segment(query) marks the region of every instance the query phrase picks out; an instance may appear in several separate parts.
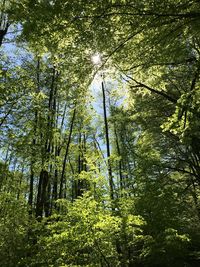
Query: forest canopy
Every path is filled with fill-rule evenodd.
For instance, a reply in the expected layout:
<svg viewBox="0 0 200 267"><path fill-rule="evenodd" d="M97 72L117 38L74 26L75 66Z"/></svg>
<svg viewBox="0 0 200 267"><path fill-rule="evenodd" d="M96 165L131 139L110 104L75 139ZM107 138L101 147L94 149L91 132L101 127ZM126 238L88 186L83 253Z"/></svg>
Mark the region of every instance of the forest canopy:
<svg viewBox="0 0 200 267"><path fill-rule="evenodd" d="M187 267L200 266L200 59L200 2L196 0L103 0L99 1L81 0L77 1L61 0L2 0L0 5L0 261L3 267L36 267L40 266L63 267L116 267Z"/></svg>

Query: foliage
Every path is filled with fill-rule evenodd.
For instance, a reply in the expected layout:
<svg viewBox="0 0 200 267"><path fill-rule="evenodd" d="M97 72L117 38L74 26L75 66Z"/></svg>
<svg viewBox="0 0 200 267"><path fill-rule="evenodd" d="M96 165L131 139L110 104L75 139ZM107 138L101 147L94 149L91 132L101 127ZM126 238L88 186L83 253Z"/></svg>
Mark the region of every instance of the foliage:
<svg viewBox="0 0 200 267"><path fill-rule="evenodd" d="M0 4L0 155L0 261L3 266L95 266L143 267L199 266L200 244L199 240L200 216L200 162L199 85L200 67L199 2L194 0L140 1L125 0L79 1L60 0L60 1L33 0L9 1ZM94 66L91 58L97 54L101 57L98 64Z"/></svg>
<svg viewBox="0 0 200 267"><path fill-rule="evenodd" d="M1 208L0 213L1 217L0 224L0 256L1 264L5 266L22 266L21 263L26 256L27 242L28 225L29 221L27 209L27 204L26 206L25 200L21 197L17 201L15 197L12 192L8 193L4 192L6 193L1 193L0 202Z"/></svg>
<svg viewBox="0 0 200 267"><path fill-rule="evenodd" d="M39 247L44 248L37 254L36 261L33 266L43 266L47 265L51 266L63 266L63 264L70 266L99 266L99 264L106 266L119 266L120 262L125 255L118 255L117 249L122 249L121 253L126 253L124 246L129 246L133 247L142 241L142 226L144 223L143 219L139 216L128 214L123 211L123 217L117 215L113 215L111 210L107 204L98 203L89 193L85 193L83 197L72 203L65 201L60 201L58 203L63 215L56 214L46 220L46 226L48 230L48 235L42 237L39 241ZM128 263L129 259L124 259L125 267ZM51 251L51 255L49 255L49 251Z"/></svg>

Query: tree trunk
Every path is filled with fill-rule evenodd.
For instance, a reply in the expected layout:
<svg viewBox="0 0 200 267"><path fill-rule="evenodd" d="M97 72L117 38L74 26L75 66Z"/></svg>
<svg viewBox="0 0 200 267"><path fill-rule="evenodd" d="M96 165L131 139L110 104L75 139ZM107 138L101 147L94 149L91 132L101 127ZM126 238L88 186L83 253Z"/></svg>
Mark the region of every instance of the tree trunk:
<svg viewBox="0 0 200 267"><path fill-rule="evenodd" d="M69 150L69 146L70 146L71 139L73 128L74 123L75 119L76 112L76 108L75 106L71 121L70 126L70 130L67 143L65 152L65 156L64 157L62 171L61 176L60 183L59 198L62 198L63 192L63 186L65 173L66 165L67 158Z"/></svg>
<svg viewBox="0 0 200 267"><path fill-rule="evenodd" d="M47 188L49 177L49 175L47 171L43 169L42 168L40 175L38 187L38 191L36 207L36 218L41 217L43 216L45 201L46 203L47 192Z"/></svg>
<svg viewBox="0 0 200 267"><path fill-rule="evenodd" d="M120 182L119 180L120 184L120 191L122 191L123 187L123 182L122 167L122 162L121 155L120 146L119 144L117 132L115 122L114 125L114 129L115 137L117 152L118 156L120 157L118 166L119 168L119 176Z"/></svg>
<svg viewBox="0 0 200 267"><path fill-rule="evenodd" d="M1 28L0 29L0 46L2 45L4 36L7 34L8 30L8 29L10 25L8 21L8 19L5 13L6 1L7 0L3 0L2 6L1 9L0 24Z"/></svg>
<svg viewBox="0 0 200 267"><path fill-rule="evenodd" d="M110 159L110 154L111 156L110 149L109 134L108 127L107 114L106 105L106 101L105 90L104 83L102 80L102 85L103 103L104 121L105 130L106 144L107 151L108 165L108 174L109 178L110 196L111 200L115 199L114 198L114 188L112 172L111 164Z"/></svg>

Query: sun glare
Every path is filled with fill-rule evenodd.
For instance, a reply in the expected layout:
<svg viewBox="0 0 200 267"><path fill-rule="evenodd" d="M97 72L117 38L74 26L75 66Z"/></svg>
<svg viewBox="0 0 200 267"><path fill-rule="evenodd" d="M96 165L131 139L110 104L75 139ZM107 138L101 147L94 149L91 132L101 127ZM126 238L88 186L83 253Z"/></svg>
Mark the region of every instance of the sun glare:
<svg viewBox="0 0 200 267"><path fill-rule="evenodd" d="M94 54L91 58L91 59L94 65L97 65L101 63L101 57L99 53Z"/></svg>

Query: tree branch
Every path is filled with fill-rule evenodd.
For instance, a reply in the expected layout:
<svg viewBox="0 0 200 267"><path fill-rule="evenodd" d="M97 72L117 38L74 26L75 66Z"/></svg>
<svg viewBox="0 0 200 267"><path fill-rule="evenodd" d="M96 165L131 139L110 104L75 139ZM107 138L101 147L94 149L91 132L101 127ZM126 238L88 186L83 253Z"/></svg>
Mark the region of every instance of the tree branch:
<svg viewBox="0 0 200 267"><path fill-rule="evenodd" d="M139 82L133 78L127 75L126 75L127 77L136 83L136 84L134 87L133 85L129 87L134 88L140 87L138 88L144 88L150 91L151 92L152 92L164 97L165 98L169 101L176 104L177 103L177 99L175 99L167 94L163 91L160 91L156 89L150 87L140 82Z"/></svg>

